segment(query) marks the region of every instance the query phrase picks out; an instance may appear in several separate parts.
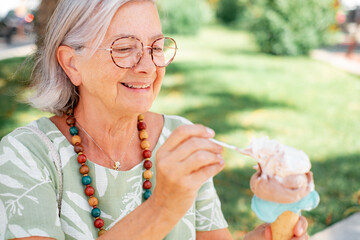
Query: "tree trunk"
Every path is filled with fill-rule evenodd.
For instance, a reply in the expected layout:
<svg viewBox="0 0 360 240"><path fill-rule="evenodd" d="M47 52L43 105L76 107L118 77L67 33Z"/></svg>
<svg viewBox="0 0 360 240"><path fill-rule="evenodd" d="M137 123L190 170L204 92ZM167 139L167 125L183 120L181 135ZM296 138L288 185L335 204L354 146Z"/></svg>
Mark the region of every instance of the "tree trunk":
<svg viewBox="0 0 360 240"><path fill-rule="evenodd" d="M43 44L44 36L46 31L46 27L49 20L57 5L59 1L60 0L42 0L40 5L35 19L35 23L34 30L36 34L36 44L39 49Z"/></svg>

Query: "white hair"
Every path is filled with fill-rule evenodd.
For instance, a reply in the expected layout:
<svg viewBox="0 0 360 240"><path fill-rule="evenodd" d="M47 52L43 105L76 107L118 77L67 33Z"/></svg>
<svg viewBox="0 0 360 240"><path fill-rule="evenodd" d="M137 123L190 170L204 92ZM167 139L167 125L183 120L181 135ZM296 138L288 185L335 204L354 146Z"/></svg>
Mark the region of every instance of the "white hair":
<svg viewBox="0 0 360 240"><path fill-rule="evenodd" d="M113 17L119 8L126 3L134 0L60 0L60 1L48 24L43 46L36 52L36 59L32 75L32 83L33 95L29 99L30 104L36 108L59 115L62 115L68 108L77 104L78 100L78 93L77 89L71 82L69 78L65 73L58 62L56 52L59 46L64 45L68 46L76 50L80 49L87 43L92 42L95 50L99 47L104 37ZM149 1L156 2L154 0Z"/></svg>

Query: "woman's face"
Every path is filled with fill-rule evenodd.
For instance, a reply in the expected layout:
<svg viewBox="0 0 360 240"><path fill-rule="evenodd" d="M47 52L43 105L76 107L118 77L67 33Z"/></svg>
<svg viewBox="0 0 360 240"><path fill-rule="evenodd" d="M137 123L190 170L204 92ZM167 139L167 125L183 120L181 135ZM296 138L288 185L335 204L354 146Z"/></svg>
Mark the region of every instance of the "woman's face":
<svg viewBox="0 0 360 240"><path fill-rule="evenodd" d="M85 57L80 57L79 66L81 74L81 84L79 85L80 99L87 106L104 107L109 111L113 113L140 113L148 111L159 92L165 72L165 68L155 67L148 50L144 49L143 55L140 61L135 67L128 69L119 68L112 61L109 51L99 49L90 59ZM108 29L104 41L99 48L109 48L114 40L120 37L127 36L134 36L143 42L144 46L149 46L158 38L162 36L161 26L156 7L151 1L132 1L122 6L115 15Z"/></svg>

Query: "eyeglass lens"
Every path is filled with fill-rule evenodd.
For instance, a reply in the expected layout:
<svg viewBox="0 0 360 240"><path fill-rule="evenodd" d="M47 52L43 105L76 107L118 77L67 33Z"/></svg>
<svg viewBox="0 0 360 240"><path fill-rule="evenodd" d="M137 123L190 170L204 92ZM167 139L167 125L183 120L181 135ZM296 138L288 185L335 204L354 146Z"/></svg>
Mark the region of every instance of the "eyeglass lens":
<svg viewBox="0 0 360 240"><path fill-rule="evenodd" d="M139 63L142 56L143 46L140 40L130 37L126 37L124 38L120 38L113 42L111 54L114 62L117 66L124 68L130 68L135 66ZM151 47L152 60L156 66L160 67L164 67L170 64L175 56L176 52L176 44L174 40L170 38L161 38L154 41Z"/></svg>

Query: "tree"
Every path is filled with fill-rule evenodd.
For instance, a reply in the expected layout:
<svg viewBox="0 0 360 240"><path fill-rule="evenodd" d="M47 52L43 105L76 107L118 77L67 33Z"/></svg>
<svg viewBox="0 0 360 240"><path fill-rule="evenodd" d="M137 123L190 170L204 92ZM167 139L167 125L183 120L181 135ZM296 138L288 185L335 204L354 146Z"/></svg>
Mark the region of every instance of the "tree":
<svg viewBox="0 0 360 240"><path fill-rule="evenodd" d="M36 15L35 22L34 30L36 34L36 44L38 48L42 46L46 29L47 24L59 1L60 0L42 0Z"/></svg>

